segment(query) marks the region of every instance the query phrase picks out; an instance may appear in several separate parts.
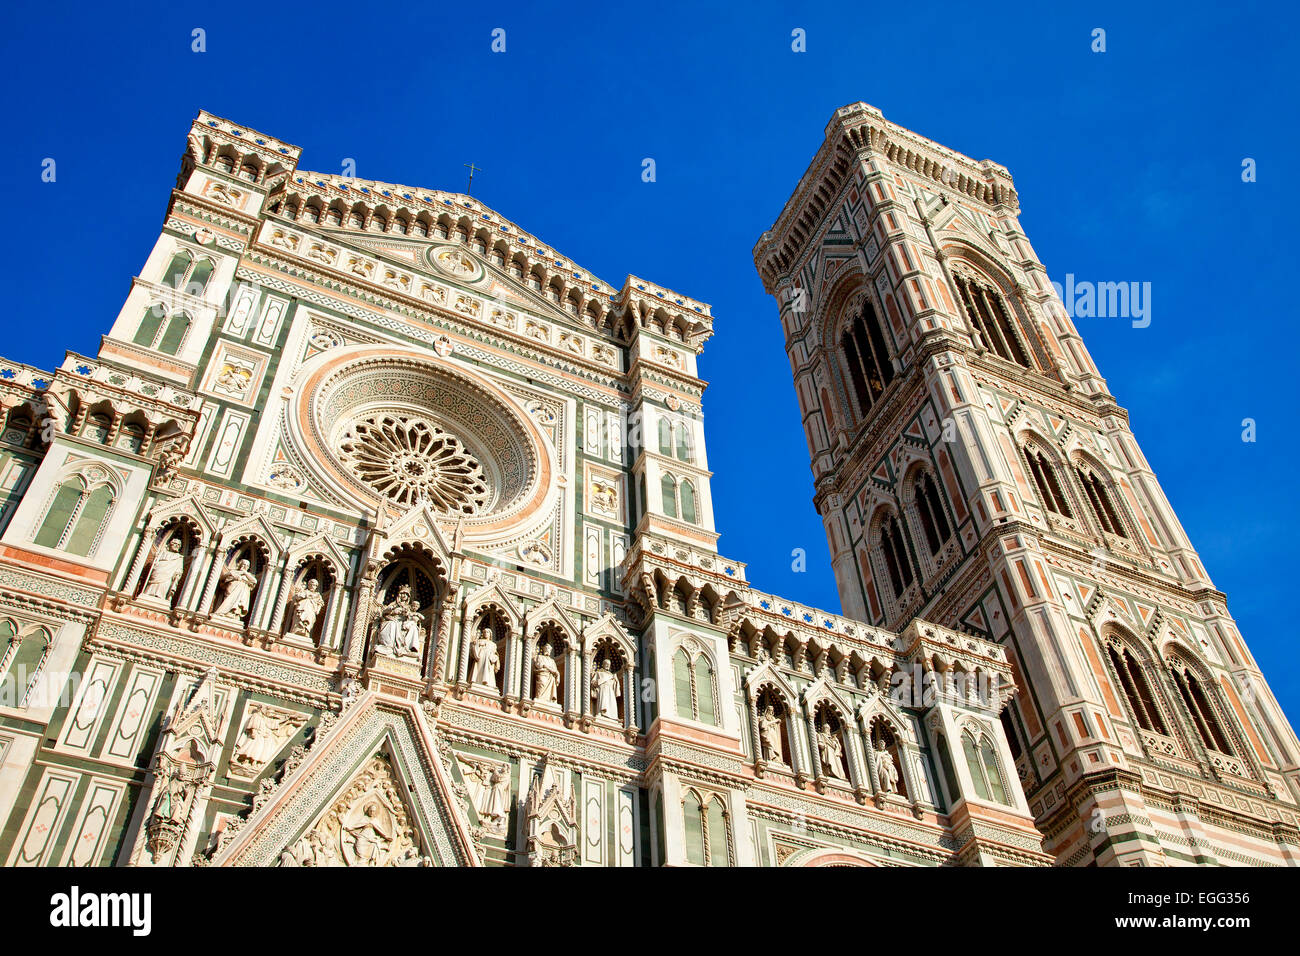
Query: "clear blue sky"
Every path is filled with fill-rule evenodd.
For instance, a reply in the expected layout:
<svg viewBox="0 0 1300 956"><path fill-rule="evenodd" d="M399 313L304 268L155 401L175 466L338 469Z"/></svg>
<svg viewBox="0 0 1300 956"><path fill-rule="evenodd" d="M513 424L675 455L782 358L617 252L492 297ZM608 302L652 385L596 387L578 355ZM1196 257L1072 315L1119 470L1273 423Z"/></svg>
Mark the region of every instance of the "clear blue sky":
<svg viewBox="0 0 1300 956"><path fill-rule="evenodd" d="M1300 514L1295 483L1295 363L1274 361L1295 323L1294 262L1278 239L1295 177L1297 18L1293 4L770 4L639 4L615 11L598 4L398 5L318 2L305 6L30 4L8 11L0 46L8 118L0 171L7 186L4 357L52 368L68 348L93 355L158 233L190 121L200 107L303 147L304 168L337 173L353 157L360 177L460 191L467 161L481 165L475 195L615 286L629 271L714 305L716 333L701 362L721 550L747 563L755 586L835 611L838 606L775 306L762 291L749 254L811 160L834 108L864 99L893 120L964 153L1007 165L1020 191L1023 225L1052 277L1152 282L1152 324L1143 330L1119 319L1079 319L1081 331L1205 563L1293 721L1300 716L1291 594ZM1258 161L1258 183L1241 182L1242 158ZM791 572L791 549L807 549L807 572ZM57 160L57 183L40 182L43 158ZM191 29L206 29L207 53L191 52ZM1090 52L1093 28L1107 30L1107 52ZM640 181L643 158L656 159L657 183ZM506 30L506 53L490 52L491 30ZM791 52L792 29L806 30L807 53ZM1240 440L1245 417L1257 420L1258 441Z"/></svg>

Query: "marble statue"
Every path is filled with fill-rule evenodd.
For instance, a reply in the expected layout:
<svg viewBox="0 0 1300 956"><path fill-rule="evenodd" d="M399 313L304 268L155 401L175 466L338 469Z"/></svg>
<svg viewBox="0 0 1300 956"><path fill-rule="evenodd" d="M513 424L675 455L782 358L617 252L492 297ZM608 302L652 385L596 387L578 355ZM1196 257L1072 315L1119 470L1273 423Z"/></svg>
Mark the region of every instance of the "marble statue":
<svg viewBox="0 0 1300 956"><path fill-rule="evenodd" d="M410 586L403 584L392 602L384 606L380 614L380 623L377 650L393 657L418 657L422 646L422 632L420 607L412 598Z"/></svg>
<svg viewBox="0 0 1300 956"><path fill-rule="evenodd" d="M844 774L842 757L843 753L843 746L837 733L827 724L822 724L817 732L818 749L823 770L828 775L836 779L846 779Z"/></svg>
<svg viewBox="0 0 1300 956"><path fill-rule="evenodd" d="M310 637L318 617L325 603L320 591L320 585L317 579L313 578L294 588L289 599L290 607L289 633L302 637Z"/></svg>
<svg viewBox="0 0 1300 956"><path fill-rule="evenodd" d="M499 665L499 653L492 629L488 625L480 628L478 635L471 646L471 680L473 684L495 687Z"/></svg>
<svg viewBox="0 0 1300 956"><path fill-rule="evenodd" d="M760 736L764 754L764 759L773 764L785 765L781 735L781 717L777 715L773 706L768 704L759 716Z"/></svg>
<svg viewBox="0 0 1300 956"><path fill-rule="evenodd" d="M241 558L234 569L226 568L220 576L225 589L223 598L214 612L214 616L233 618L241 621L248 615L252 600L252 593L257 584L257 576L250 571L250 560Z"/></svg>
<svg viewBox="0 0 1300 956"><path fill-rule="evenodd" d="M611 659L606 658L596 670L592 678L592 697L595 702L596 715L618 721L619 717L617 700L621 695L618 675L613 672Z"/></svg>
<svg viewBox="0 0 1300 956"><path fill-rule="evenodd" d="M160 549L154 558L144 585L139 597L171 602L185 571L185 557L180 539L174 537L169 540L164 548Z"/></svg>
<svg viewBox="0 0 1300 956"><path fill-rule="evenodd" d="M535 684L534 701L553 704L558 704L558 693L559 673L558 666L550 651L549 644L543 641L537 649L534 660L534 676Z"/></svg>
<svg viewBox="0 0 1300 956"><path fill-rule="evenodd" d="M899 772L889 750L881 749L876 753L878 776L881 791L885 793L898 793Z"/></svg>

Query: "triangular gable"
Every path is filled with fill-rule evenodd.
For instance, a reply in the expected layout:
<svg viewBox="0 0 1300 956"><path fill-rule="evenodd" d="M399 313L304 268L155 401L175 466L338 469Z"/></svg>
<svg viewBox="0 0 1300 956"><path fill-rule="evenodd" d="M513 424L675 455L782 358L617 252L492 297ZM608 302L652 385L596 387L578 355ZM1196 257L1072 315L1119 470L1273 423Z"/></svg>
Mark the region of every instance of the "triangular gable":
<svg viewBox="0 0 1300 956"><path fill-rule="evenodd" d="M742 681L748 695L752 698L756 696L759 686L765 682L772 682L784 695L792 708L799 699L799 694L785 679L775 667L769 658L746 673Z"/></svg>
<svg viewBox="0 0 1300 956"><path fill-rule="evenodd" d="M169 518L180 516L191 518L199 528L203 542L210 541L216 529L216 525L196 496L192 494L187 495L155 508L150 512L149 521L150 527L158 528Z"/></svg>
<svg viewBox="0 0 1300 956"><path fill-rule="evenodd" d="M518 626L524 621L524 616L499 583L494 582L473 592L467 597L465 607L467 619L475 615L484 607L490 604L495 604L506 614L513 626ZM577 631L572 632L576 635Z"/></svg>
<svg viewBox="0 0 1300 956"><path fill-rule="evenodd" d="M242 534L251 533L263 540L271 551L272 561L278 561L283 553L283 548L280 537L273 528L261 514L253 514L230 523L223 527L220 534L221 543L227 543L237 538Z"/></svg>
<svg viewBox="0 0 1300 956"><path fill-rule="evenodd" d="M590 649L602 638L609 637L622 647L627 656L630 666L635 667L637 657L635 644L610 611L582 631L582 644L584 651Z"/></svg>
<svg viewBox="0 0 1300 956"><path fill-rule="evenodd" d="M560 605L553 595L540 605L529 610L525 616L527 631L531 633L543 624L549 621L554 621L572 638L576 638L581 632L580 626L576 624L565 609Z"/></svg>
<svg viewBox="0 0 1300 956"><path fill-rule="evenodd" d="M292 769L213 859L213 866L267 866L277 863L285 852L301 846L303 838L331 813L351 812L340 804L365 795L364 787L385 786L373 779L389 772L397 783L391 790L401 797L415 845L414 855L387 863L410 863L423 856L437 866L481 866L482 856L471 835L471 822L455 795L454 784L426 718L413 702L381 698L367 691L313 744L302 763ZM379 770L369 766L377 756L388 763ZM381 833L393 823L380 820L376 823ZM388 796L388 815L399 810ZM346 825L356 829L366 822L358 819Z"/></svg>
<svg viewBox="0 0 1300 956"><path fill-rule="evenodd" d="M289 568L294 568L303 560L318 558L334 564L335 579L351 586L351 563L348 558L329 536L323 533L319 533L292 548L289 552Z"/></svg>

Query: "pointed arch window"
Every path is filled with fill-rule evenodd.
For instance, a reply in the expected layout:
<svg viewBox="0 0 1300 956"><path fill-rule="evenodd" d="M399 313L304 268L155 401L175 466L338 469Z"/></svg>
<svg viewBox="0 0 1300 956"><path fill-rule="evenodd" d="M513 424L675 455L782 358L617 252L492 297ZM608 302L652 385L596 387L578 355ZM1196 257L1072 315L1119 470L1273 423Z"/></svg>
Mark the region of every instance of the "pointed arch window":
<svg viewBox="0 0 1300 956"><path fill-rule="evenodd" d="M697 523L696 493L693 483L689 480L682 480L680 487L681 517L683 521L693 524Z"/></svg>
<svg viewBox="0 0 1300 956"><path fill-rule="evenodd" d="M1169 735L1163 715L1156 703L1145 670L1126 645L1115 639L1107 641L1107 653L1131 712L1142 729L1165 736Z"/></svg>
<svg viewBox="0 0 1300 956"><path fill-rule="evenodd" d="M962 732L962 742L963 750L976 794L980 799L989 800L1004 805L1008 805L1006 790L998 764L995 746L986 733L976 736L969 728Z"/></svg>
<svg viewBox="0 0 1300 956"><path fill-rule="evenodd" d="M956 272L954 279L968 320L980 333L986 348L1002 358L1027 368L1033 367L1016 332L1010 309L1000 289L985 279L963 272Z"/></svg>
<svg viewBox="0 0 1300 956"><path fill-rule="evenodd" d="M673 452L672 429L670 421L666 418L661 418L658 423L659 443L659 450L662 455L671 456Z"/></svg>
<svg viewBox="0 0 1300 956"><path fill-rule="evenodd" d="M1085 463L1075 464L1075 472L1097 522L1105 532L1123 538L1128 538L1115 508L1107 486L1092 467Z"/></svg>
<svg viewBox="0 0 1300 956"><path fill-rule="evenodd" d="M930 472L922 471L915 481L914 489L916 504L926 542L932 556L937 556L943 545L950 538L951 530L937 486Z"/></svg>
<svg viewBox="0 0 1300 956"><path fill-rule="evenodd" d="M666 516L672 518L678 518L677 499L677 481L670 475L664 475L661 480L662 509Z"/></svg>
<svg viewBox="0 0 1300 956"><path fill-rule="evenodd" d="M687 862L696 866L724 867L729 865L729 836L727 830L726 814L721 797L714 795L704 799L694 789L688 789L683 799L684 833Z"/></svg>
<svg viewBox="0 0 1300 956"><path fill-rule="evenodd" d="M673 658L674 684L678 717L717 726L717 711L713 669L706 654L698 652L693 655L684 647L679 647Z"/></svg>
<svg viewBox="0 0 1300 956"><path fill-rule="evenodd" d="M901 528L895 516L890 514L883 519L880 530L880 547L893 592L896 598L901 597L904 592L913 582L913 569L906 548Z"/></svg>
<svg viewBox="0 0 1300 956"><path fill-rule="evenodd" d="M1026 446L1024 452L1029 470L1044 505L1048 510L1066 518L1072 518L1073 514L1063 493L1055 468L1043 453L1035 448Z"/></svg>
<svg viewBox="0 0 1300 956"><path fill-rule="evenodd" d="M206 256L195 261L193 254L183 248L173 255L161 280L161 284L171 289L195 296L202 296L215 270L215 262Z"/></svg>
<svg viewBox="0 0 1300 956"><path fill-rule="evenodd" d="M860 416L864 418L895 377L895 371L878 316L870 300L866 300L858 313L841 334L840 344Z"/></svg>
<svg viewBox="0 0 1300 956"><path fill-rule="evenodd" d="M1217 710L1211 703L1211 696L1194 670L1181 660L1175 658L1170 661L1174 682L1202 742L1206 748L1228 755L1236 755L1227 733L1219 718Z"/></svg>
<svg viewBox="0 0 1300 956"><path fill-rule="evenodd" d="M60 483L33 540L36 545L60 550L83 557L89 556L96 545L114 499L113 489L108 484L99 484L91 487L81 475L74 475Z"/></svg>
<svg viewBox="0 0 1300 956"><path fill-rule="evenodd" d="M182 310L170 313L164 303L158 302L146 309L132 341L138 345L172 355L177 355L185 339L191 323L190 315Z"/></svg>
<svg viewBox="0 0 1300 956"><path fill-rule="evenodd" d="M19 707L25 707L48 659L52 644L51 632L43 627L31 625L21 626L12 619L2 619L0 623L0 681L10 682L11 692Z"/></svg>

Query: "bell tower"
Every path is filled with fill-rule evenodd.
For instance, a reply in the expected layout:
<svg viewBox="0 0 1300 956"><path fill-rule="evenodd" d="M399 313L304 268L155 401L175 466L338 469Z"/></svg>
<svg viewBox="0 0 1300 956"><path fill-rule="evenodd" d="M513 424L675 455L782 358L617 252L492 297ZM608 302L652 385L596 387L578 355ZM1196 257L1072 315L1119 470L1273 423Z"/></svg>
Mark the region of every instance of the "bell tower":
<svg viewBox="0 0 1300 956"><path fill-rule="evenodd" d="M1283 864L1300 863L1300 745L1144 458L1123 409L1109 391L1019 223L1019 198L1004 166L971 159L887 121L878 109L858 102L835 112L816 156L778 219L753 250L763 283L778 303L810 454L816 507L824 522L844 614L898 632L916 617L999 641L1006 647L1023 692L1002 716L1024 789L1048 851L1068 865Z"/></svg>

